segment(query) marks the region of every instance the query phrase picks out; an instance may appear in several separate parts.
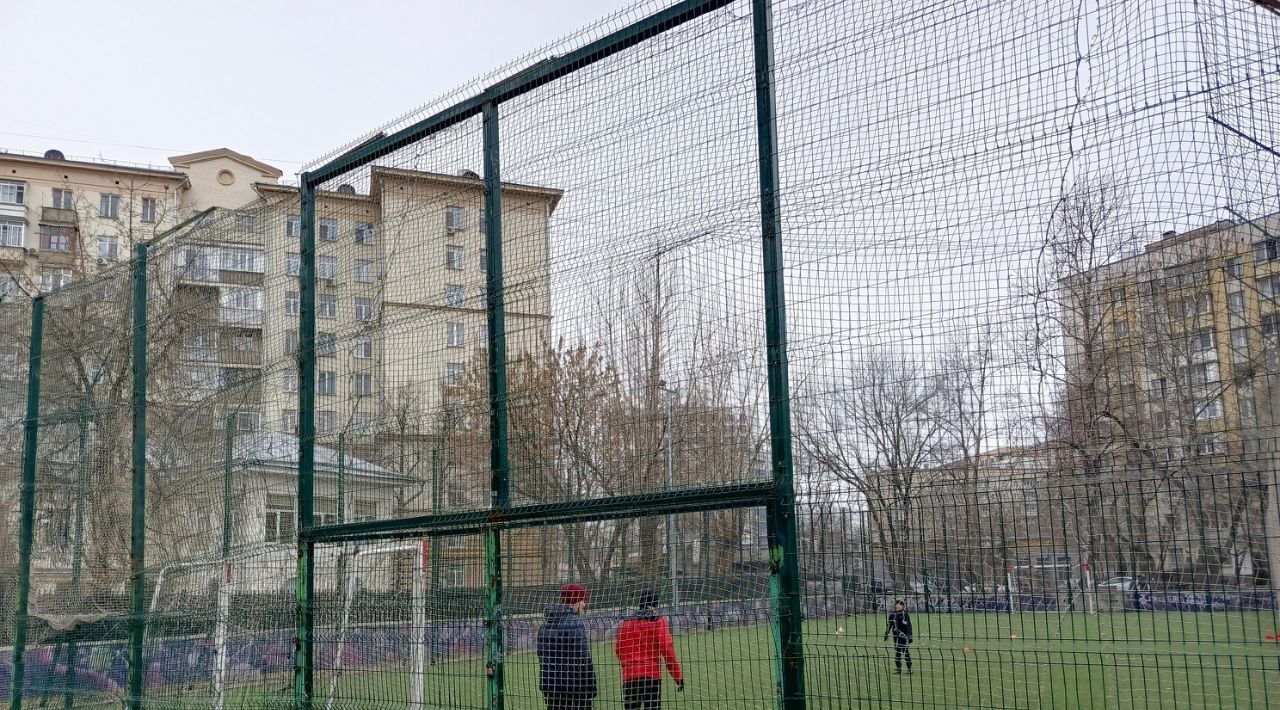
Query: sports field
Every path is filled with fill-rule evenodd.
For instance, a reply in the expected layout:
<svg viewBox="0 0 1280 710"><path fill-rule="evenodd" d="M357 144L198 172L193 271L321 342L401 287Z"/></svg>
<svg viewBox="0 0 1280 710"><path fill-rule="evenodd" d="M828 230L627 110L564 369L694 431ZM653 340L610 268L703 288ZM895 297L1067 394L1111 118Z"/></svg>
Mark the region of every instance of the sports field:
<svg viewBox="0 0 1280 710"><path fill-rule="evenodd" d="M1276 634L1276 617L1271 612L1176 614L915 614L914 674L894 676L891 645L882 641L882 617L864 616L812 621L806 624L808 707L813 708L941 707L956 708L1261 708L1280 704L1280 645L1264 636ZM665 689L668 705L707 708L773 708L773 654L770 628L760 626L692 633L676 639L687 679L687 691L678 695L669 680ZM334 694L333 708L406 708L408 677L400 668L345 671ZM427 708L484 708L483 661L472 659L438 664L428 670ZM522 652L507 658L507 696L509 708L539 708L536 655ZM229 691L228 708L291 707L287 678ZM598 644L593 651L601 688L596 707L621 707L618 673L609 644ZM208 708L207 688L170 689L172 703L154 693L148 707ZM317 672L317 707L326 707L330 675Z"/></svg>

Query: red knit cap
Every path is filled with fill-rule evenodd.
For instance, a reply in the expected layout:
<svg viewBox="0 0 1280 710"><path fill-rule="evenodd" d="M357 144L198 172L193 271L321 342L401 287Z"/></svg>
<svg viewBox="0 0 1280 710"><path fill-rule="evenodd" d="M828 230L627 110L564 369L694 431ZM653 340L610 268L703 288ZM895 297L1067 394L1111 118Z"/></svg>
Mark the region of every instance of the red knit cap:
<svg viewBox="0 0 1280 710"><path fill-rule="evenodd" d="M586 600L588 596L587 590L583 586L576 584L569 584L562 587L561 592L561 603L568 605L572 605L578 602Z"/></svg>

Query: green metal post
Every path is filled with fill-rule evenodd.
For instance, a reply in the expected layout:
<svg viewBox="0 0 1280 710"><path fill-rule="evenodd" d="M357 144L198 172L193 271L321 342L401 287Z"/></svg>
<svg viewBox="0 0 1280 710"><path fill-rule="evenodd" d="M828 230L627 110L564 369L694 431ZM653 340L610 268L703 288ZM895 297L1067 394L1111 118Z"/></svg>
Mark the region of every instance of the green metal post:
<svg viewBox="0 0 1280 710"><path fill-rule="evenodd" d="M771 0L753 0L754 69L762 230L767 359L770 408L771 455L775 495L767 507L767 517L774 617L779 708L802 710L806 707L802 626L801 583L798 566L797 531L794 486L782 244L782 228L775 97Z"/></svg>
<svg viewBox="0 0 1280 710"><path fill-rule="evenodd" d="M504 306L502 204L500 167L498 106L488 101L483 108L484 196L486 219L485 226L487 297L491 455L491 507L504 509L509 503L509 476ZM485 534L486 598L486 634L487 698L489 710L501 710L504 706L504 644L501 614L502 590L500 530L488 527Z"/></svg>
<svg viewBox="0 0 1280 710"><path fill-rule="evenodd" d="M73 527L72 587L74 610L78 613L82 596L81 583L83 559L84 521L84 510L88 471L87 449L88 445L88 398L82 405L79 420L77 488ZM74 704L75 672L78 653L77 642L77 634L73 632L67 638L67 670L64 688L64 709L71 709Z"/></svg>
<svg viewBox="0 0 1280 710"><path fill-rule="evenodd" d="M296 586L296 631L294 655L294 699L297 710L309 710L312 704L314 676L314 623L312 606L314 598L314 544L309 535L314 522L314 468L315 426L314 410L316 285L315 280L315 186L305 172L301 177L300 198L300 296L298 369L299 375L299 455L297 501L298 505Z"/></svg>
<svg viewBox="0 0 1280 710"><path fill-rule="evenodd" d="M337 468L337 493L336 514L338 524L345 523L345 432L339 433L337 448L338 457ZM338 579L343 579L340 573Z"/></svg>
<svg viewBox="0 0 1280 710"><path fill-rule="evenodd" d="M147 284L148 244L136 245L133 267L132 322L133 331L132 354L132 410L133 415L132 454L131 547L130 551L131 611L129 622L128 683L126 706L131 709L141 708L144 692L143 644L145 639L147 601L145 591L146 450L147 370Z"/></svg>
<svg viewBox="0 0 1280 710"><path fill-rule="evenodd" d="M434 610L440 582L439 571L440 537L432 535L430 539L430 579L428 593L432 610ZM432 450L432 513L437 514L441 512L440 477L441 472L440 451L438 447ZM428 662L433 665L436 660L434 627L428 615L428 626L431 631L431 641L428 653Z"/></svg>
<svg viewBox="0 0 1280 710"><path fill-rule="evenodd" d="M223 457L222 480L222 559L225 560L231 556L231 517L232 477L231 464L232 460L235 455L236 435L235 415L230 413L227 417L227 430L226 441L222 444Z"/></svg>
<svg viewBox="0 0 1280 710"><path fill-rule="evenodd" d="M36 487L36 463L38 438L41 360L43 332L44 296L38 296L33 300L30 337L26 416L24 422L23 460L20 494L20 529L18 583L14 622L14 643L12 653L12 676L10 694L10 709L17 710L21 707L24 682L24 663L28 622L31 559L34 525L34 506Z"/></svg>

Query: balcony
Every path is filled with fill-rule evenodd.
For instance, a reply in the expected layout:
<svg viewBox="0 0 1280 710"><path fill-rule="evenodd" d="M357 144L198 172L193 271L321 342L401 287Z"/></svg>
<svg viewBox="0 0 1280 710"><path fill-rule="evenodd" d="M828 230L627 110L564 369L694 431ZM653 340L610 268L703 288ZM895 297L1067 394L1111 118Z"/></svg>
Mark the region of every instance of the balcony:
<svg viewBox="0 0 1280 710"><path fill-rule="evenodd" d="M263 311L258 310L223 307L219 307L219 321L221 324L239 326L258 327L262 326Z"/></svg>
<svg viewBox="0 0 1280 710"><path fill-rule="evenodd" d="M77 223L77 212L73 209L66 209L51 207L43 207L41 214L41 222L48 223L66 225L73 225Z"/></svg>
<svg viewBox="0 0 1280 710"><path fill-rule="evenodd" d="M26 251L24 247L4 246L0 246L0 262L19 263L25 262L26 255Z"/></svg>

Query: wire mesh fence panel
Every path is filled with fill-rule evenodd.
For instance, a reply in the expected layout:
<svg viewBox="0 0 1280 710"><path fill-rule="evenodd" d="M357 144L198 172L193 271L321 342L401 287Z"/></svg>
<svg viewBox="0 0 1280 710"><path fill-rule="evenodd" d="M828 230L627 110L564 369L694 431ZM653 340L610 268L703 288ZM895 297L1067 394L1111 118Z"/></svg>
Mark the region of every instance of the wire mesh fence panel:
<svg viewBox="0 0 1280 710"><path fill-rule="evenodd" d="M325 708L486 707L484 667L483 538L473 535L430 540L409 540L379 543L343 543L324 547L318 552L317 593L317 653L314 704Z"/></svg>
<svg viewBox="0 0 1280 710"><path fill-rule="evenodd" d="M38 250L53 254L36 284L46 295L31 572L24 693L27 705L144 703L154 707L531 707L592 692L599 708L652 692L676 707L1265 707L1279 700L1280 484L1276 460L1280 203L1275 148L1280 15L1254 2L886 5L860 2L656 1L641 3L450 94L330 156L297 186L256 184L251 204L162 220L143 267L110 263L117 242L101 238L97 270L60 263L76 235L49 224ZM0 298L0 373L0 468L20 481L28 300ZM0 538L17 547L19 485ZM145 319L129 295L145 276Z"/></svg>
<svg viewBox="0 0 1280 710"><path fill-rule="evenodd" d="M0 332L12 340L0 350L0 443L0 468L3 472L5 499L4 510L11 512L0 519L0 562L3 566L5 583L0 588L0 637L5 645L12 649L19 577L19 547L21 520L11 513L19 510L23 459L24 425L27 412L27 379L31 324L31 300L17 291L0 296ZM4 666L12 679L12 650L0 654ZM9 683L0 688L7 692Z"/></svg>
<svg viewBox="0 0 1280 710"><path fill-rule="evenodd" d="M535 707L561 698L592 697L598 707L621 707L623 703L649 699L700 707L759 707L771 705L776 692L773 669L778 660L773 633L767 544L761 507L735 510L534 527L508 532L504 552L504 641L507 654L505 698L516 707ZM648 571L642 565L649 544L655 545L664 561L663 569ZM645 532L651 524L660 531L656 541L646 541ZM716 535L730 528L738 530L731 538Z"/></svg>
<svg viewBox="0 0 1280 710"><path fill-rule="evenodd" d="M129 269L120 269L95 279L77 283L46 296L43 323L39 431L35 467L34 512L23 701L32 707L56 697L57 702L119 702L126 684L127 665L117 641L126 637L129 629L131 459L132 445L132 312Z"/></svg>

